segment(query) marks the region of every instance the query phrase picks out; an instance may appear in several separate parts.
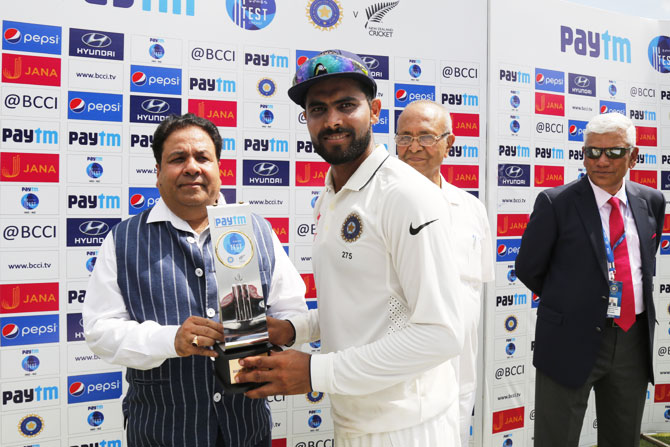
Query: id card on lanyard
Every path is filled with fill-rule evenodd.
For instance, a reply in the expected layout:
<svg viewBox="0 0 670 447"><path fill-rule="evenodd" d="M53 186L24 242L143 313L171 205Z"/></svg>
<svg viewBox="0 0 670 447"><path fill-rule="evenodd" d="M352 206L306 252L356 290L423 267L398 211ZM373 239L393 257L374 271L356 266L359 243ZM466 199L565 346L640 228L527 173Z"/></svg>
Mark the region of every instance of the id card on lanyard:
<svg viewBox="0 0 670 447"><path fill-rule="evenodd" d="M604 244L606 251L608 271L609 297L608 301L607 314L607 318L619 318L621 313L621 303L623 284L621 281L615 281L615 268L613 251L625 240L625 231L612 247L608 236L603 227Z"/></svg>

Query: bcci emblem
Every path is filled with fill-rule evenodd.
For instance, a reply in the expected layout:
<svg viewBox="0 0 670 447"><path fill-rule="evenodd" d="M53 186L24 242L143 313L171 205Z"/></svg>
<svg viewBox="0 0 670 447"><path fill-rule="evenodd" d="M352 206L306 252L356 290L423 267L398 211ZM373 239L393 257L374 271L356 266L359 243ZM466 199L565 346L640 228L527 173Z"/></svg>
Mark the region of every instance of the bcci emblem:
<svg viewBox="0 0 670 447"><path fill-rule="evenodd" d="M508 332L512 332L517 329L518 323L518 319L514 316L509 316L505 321L505 328Z"/></svg>
<svg viewBox="0 0 670 447"><path fill-rule="evenodd" d="M345 242L355 242L361 235L363 230L363 226L359 216L355 213L351 213L345 220L342 226L341 235Z"/></svg>
<svg viewBox="0 0 670 447"><path fill-rule="evenodd" d="M323 31L328 31L339 26L342 20L342 8L338 1L339 0L309 0L306 9L307 16L314 26Z"/></svg>
<svg viewBox="0 0 670 447"><path fill-rule="evenodd" d="M19 433L24 437L31 438L38 435L43 430L44 426L44 422L43 418L36 414L30 414L20 419L18 426Z"/></svg>
<svg viewBox="0 0 670 447"><path fill-rule="evenodd" d="M325 393L312 391L312 392L306 394L306 397L308 401L312 404L316 404L321 402L324 398L324 394Z"/></svg>
<svg viewBox="0 0 670 447"><path fill-rule="evenodd" d="M275 82L271 79L267 78L263 78L258 82L257 86L257 90L259 94L265 97L269 97L273 96L276 92L277 88Z"/></svg>

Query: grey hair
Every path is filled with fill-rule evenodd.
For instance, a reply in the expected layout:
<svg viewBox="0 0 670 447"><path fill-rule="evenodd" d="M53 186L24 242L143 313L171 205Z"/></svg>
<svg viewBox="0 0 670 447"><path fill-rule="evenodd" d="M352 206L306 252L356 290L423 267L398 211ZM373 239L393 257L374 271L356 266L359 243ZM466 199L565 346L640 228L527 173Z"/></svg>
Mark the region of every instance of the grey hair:
<svg viewBox="0 0 670 447"><path fill-rule="evenodd" d="M589 120L584 132L584 142L590 134L602 134L620 131L624 133L626 142L628 146L633 147L635 146L636 138L636 129L632 121L626 116L616 112L612 112L595 116Z"/></svg>
<svg viewBox="0 0 670 447"><path fill-rule="evenodd" d="M422 99L423 100L416 100L407 105L406 108L423 105L431 105L443 111L445 118L445 131L451 134L452 132L452 120L449 112L446 107L436 102L430 100L426 100Z"/></svg>

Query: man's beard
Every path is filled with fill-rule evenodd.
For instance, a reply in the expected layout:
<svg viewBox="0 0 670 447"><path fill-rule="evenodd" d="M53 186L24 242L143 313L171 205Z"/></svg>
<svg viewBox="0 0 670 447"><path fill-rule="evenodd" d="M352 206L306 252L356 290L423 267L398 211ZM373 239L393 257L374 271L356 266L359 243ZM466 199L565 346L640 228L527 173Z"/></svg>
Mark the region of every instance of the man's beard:
<svg viewBox="0 0 670 447"><path fill-rule="evenodd" d="M366 134L356 139L354 130L350 128L340 128L336 131L322 131L318 136L317 140L312 142L315 152L322 157L327 162L331 165L337 165L350 162L355 160L361 156L369 146L372 136L371 126L367 128ZM355 137L352 143L345 149L340 145L333 146L328 152L320 142L323 137L333 134L342 132L346 132Z"/></svg>

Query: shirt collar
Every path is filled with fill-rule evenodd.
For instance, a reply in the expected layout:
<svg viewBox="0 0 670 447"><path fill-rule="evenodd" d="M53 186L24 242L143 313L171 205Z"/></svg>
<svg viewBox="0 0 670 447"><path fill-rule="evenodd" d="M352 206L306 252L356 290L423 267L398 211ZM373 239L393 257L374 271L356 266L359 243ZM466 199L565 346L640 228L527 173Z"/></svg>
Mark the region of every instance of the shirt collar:
<svg viewBox="0 0 670 447"><path fill-rule="evenodd" d="M383 144L379 144L372 152L361 164L342 188L356 191L360 191L371 179L389 155ZM332 175L332 168L331 166L326 177L325 186L330 190L334 190Z"/></svg>
<svg viewBox="0 0 670 447"><path fill-rule="evenodd" d="M609 193L593 183L589 177L588 179L590 184L593 190L595 197L596 203L599 210L604 204L606 204L611 197L615 197L619 199L627 207L627 196L625 190L626 182L625 178L621 187L617 193L613 196Z"/></svg>
<svg viewBox="0 0 670 447"><path fill-rule="evenodd" d="M441 182L440 187L442 191L447 193L446 197L449 203L453 205L460 205L464 202L461 194L459 194L460 190L456 187L447 182L440 173Z"/></svg>
<svg viewBox="0 0 670 447"><path fill-rule="evenodd" d="M175 214L168 207L163 200L158 200L151 210L147 219L147 223L151 223L167 221L171 223L173 227L179 230L197 234L186 221ZM226 203L224 197L220 192L218 202L224 204Z"/></svg>

